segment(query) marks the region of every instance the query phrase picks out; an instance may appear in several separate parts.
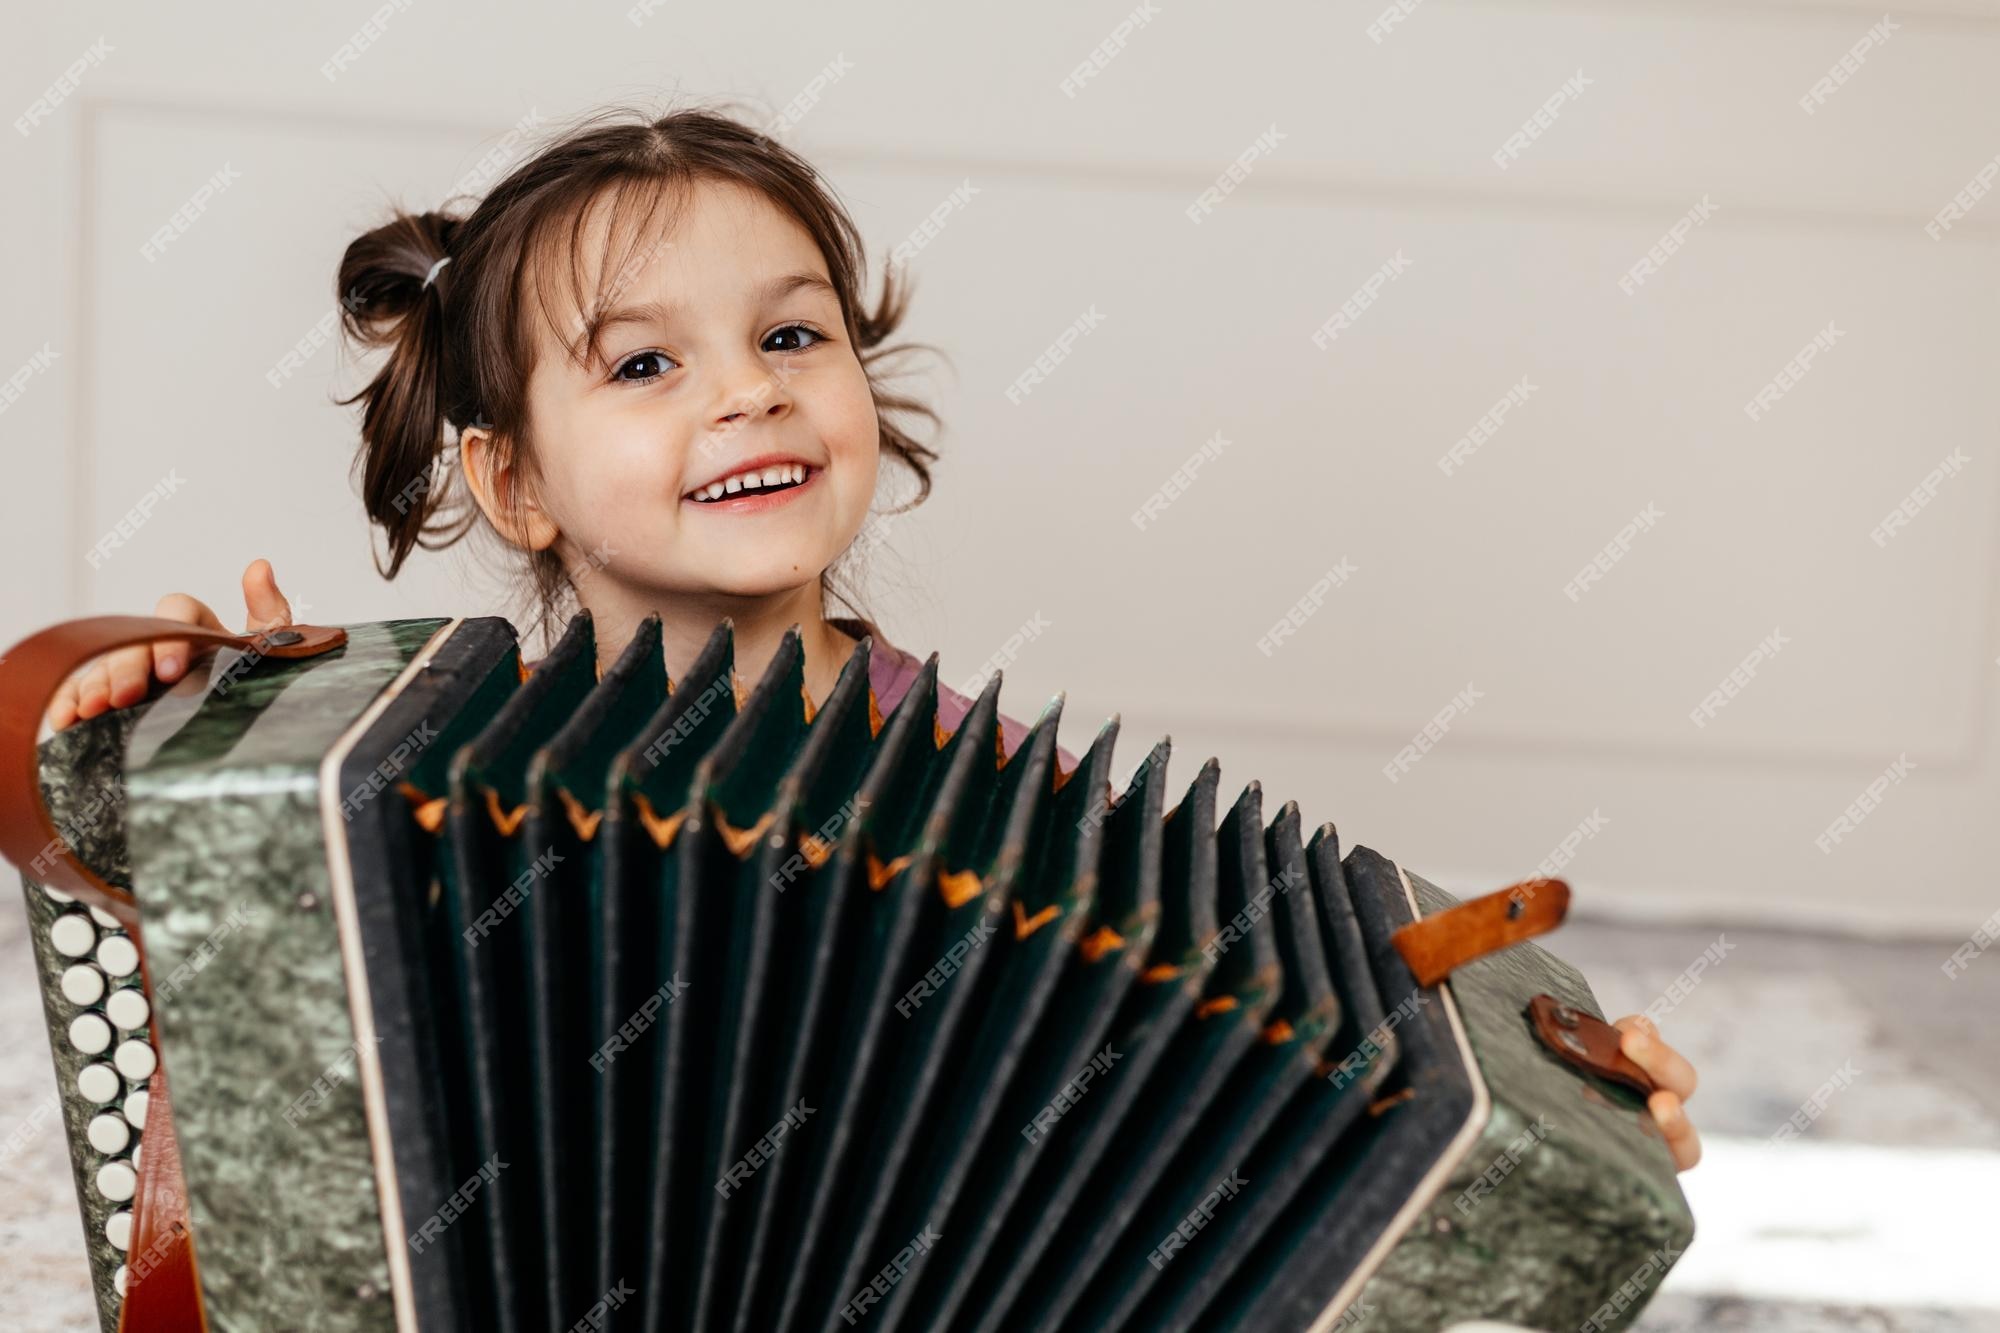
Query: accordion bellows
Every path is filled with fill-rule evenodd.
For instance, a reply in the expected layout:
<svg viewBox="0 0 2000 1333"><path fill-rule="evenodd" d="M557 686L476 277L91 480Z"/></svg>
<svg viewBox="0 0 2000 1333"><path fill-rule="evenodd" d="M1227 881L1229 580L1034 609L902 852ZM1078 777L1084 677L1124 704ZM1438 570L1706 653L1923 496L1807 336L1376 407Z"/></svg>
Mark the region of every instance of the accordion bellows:
<svg viewBox="0 0 2000 1333"><path fill-rule="evenodd" d="M43 743L45 795L59 823L115 792L76 851L137 895L209 1329L223 1331L902 1330L1431 1330L1478 1315L1549 1328L1623 1328L1693 1231L1669 1156L1635 1092L1557 1060L1523 1016L1538 992L1595 1015L1583 978L1535 943L1519 943L1419 986L1390 936L1457 901L1407 870L1245 787L1225 805L1214 760L1173 786L1162 739L1119 791L1110 782L1115 717L1068 772L1056 762L1056 698L1010 757L1000 743L997 673L953 733L938 726L936 655L885 719L870 690L866 639L815 708L795 633L753 685L736 674L728 622L670 687L653 618L599 677L591 619L581 614L531 675L504 619L355 624L338 652L183 683ZM124 1144L90 1132L105 1106L147 1086L140 1068L108 1098L78 1095L106 1060L68 1035L106 1000L64 983L87 912L30 884L28 903L107 1333L128 1275L103 1174L143 1143L143 1101Z"/></svg>

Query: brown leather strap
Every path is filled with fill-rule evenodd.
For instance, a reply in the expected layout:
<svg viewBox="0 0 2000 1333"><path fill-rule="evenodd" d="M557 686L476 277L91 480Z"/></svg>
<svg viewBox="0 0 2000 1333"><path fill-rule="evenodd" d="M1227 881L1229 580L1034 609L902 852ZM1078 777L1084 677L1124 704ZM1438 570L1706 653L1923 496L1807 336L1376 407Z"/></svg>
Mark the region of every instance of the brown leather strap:
<svg viewBox="0 0 2000 1333"><path fill-rule="evenodd" d="M1455 968L1487 954L1555 928L1564 920L1571 895L1568 885L1560 879L1535 878L1460 904L1397 929L1391 939L1421 986L1434 986L1446 978Z"/></svg>
<svg viewBox="0 0 2000 1333"><path fill-rule="evenodd" d="M131 616L99 616L63 622L29 636L0 657L0 853L37 881L110 913L129 929L137 925L137 908L129 891L110 884L80 860L56 829L42 798L36 738L49 705L70 674L97 656L122 647L168 639L230 646L277 658L312 657L345 643L344 628L295 625L241 635L162 618Z"/></svg>
<svg viewBox="0 0 2000 1333"><path fill-rule="evenodd" d="M188 1199L173 1125L164 1061L151 1078L145 1126L141 1138L143 1161L133 1207L133 1224L127 1251L127 1288L120 1312L119 1333L206 1333L207 1328L188 1212Z"/></svg>
<svg viewBox="0 0 2000 1333"><path fill-rule="evenodd" d="M1530 1002L1528 1012L1537 1035L1549 1049L1569 1064L1625 1085L1649 1097L1657 1086L1649 1074L1622 1052L1620 1029L1598 1017L1570 1006L1546 993L1536 995Z"/></svg>

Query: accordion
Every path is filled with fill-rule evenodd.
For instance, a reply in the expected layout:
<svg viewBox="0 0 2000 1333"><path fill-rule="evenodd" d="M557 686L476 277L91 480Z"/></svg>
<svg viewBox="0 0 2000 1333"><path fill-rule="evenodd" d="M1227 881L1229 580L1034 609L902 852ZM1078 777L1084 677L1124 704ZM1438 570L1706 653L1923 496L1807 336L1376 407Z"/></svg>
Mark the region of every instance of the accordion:
<svg viewBox="0 0 2000 1333"><path fill-rule="evenodd" d="M884 717L863 639L823 701L809 697L796 626L755 681L739 676L725 619L682 680L668 680L656 617L603 669L587 612L530 672L504 618L417 619L234 635L141 617L94 617L45 629L0 658L0 848L20 869L104 1332L474 1333L838 1330L1431 1330L1478 1316L1555 1329L1626 1327L1693 1233L1669 1152L1645 1109L1646 1075L1622 1056L1581 975L1528 938L1561 921L1569 888L1540 878L1462 902L1401 865L1266 801L1255 781L1225 804L1215 760L1170 788L1163 738L1119 790L1109 778L1116 716L1069 770L1057 760L1058 695L1008 754L993 674L955 731L939 724L936 654ZM76 665L111 648L170 636L220 648L171 687L35 742L46 700Z"/></svg>

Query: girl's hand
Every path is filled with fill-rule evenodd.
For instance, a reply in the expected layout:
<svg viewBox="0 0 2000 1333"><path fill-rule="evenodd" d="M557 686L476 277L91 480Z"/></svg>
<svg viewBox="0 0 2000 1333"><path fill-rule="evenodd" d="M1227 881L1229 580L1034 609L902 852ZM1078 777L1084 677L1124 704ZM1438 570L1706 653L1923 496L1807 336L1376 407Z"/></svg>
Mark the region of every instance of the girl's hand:
<svg viewBox="0 0 2000 1333"><path fill-rule="evenodd" d="M44 717L54 731L113 708L127 707L145 697L153 676L170 683L186 672L192 645L185 640L165 640L121 649L105 654L77 671L57 692ZM247 612L246 632L291 624L291 607L277 587L269 561L260 558L248 566L241 581ZM173 593L161 598L153 615L217 630L227 629L209 607L187 594Z"/></svg>
<svg viewBox="0 0 2000 1333"><path fill-rule="evenodd" d="M1682 1105L1696 1089L1697 1076L1692 1064L1664 1041L1651 1020L1642 1014L1633 1014L1617 1019L1613 1025L1622 1030L1621 1051L1646 1071L1658 1086L1647 1104L1672 1153L1678 1171L1687 1171L1701 1159L1700 1140Z"/></svg>

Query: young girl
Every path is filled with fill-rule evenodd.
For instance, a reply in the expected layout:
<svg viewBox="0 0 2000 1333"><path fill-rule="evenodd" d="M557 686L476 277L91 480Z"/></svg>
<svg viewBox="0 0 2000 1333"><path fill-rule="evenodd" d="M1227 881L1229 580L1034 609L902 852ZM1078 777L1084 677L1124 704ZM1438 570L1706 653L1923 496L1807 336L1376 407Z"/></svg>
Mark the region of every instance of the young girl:
<svg viewBox="0 0 2000 1333"><path fill-rule="evenodd" d="M522 559L545 633L578 607L591 611L605 667L648 613L661 616L668 673L685 674L722 616L733 618L738 672L756 680L791 624L801 627L809 695L826 698L860 635L874 635L871 682L883 712L892 711L921 665L866 619L827 616L836 559L880 540L868 519L884 455L914 475L920 504L936 454L905 433L897 418L934 415L881 382L905 302L890 274L872 311L862 303L862 248L856 226L807 162L762 133L723 115L692 109L652 120L616 109L589 118L510 173L467 215L401 214L348 246L337 282L348 334L364 347L389 349L382 368L360 393L362 498L388 536L390 578L415 546L448 546L481 520ZM53 727L143 698L152 674L171 682L187 669L189 644L166 642L117 652L77 674L49 712ZM1682 1170L1698 1160L1699 1141L1680 1104L1695 1088L1694 1070L1639 1014L1620 1019L1626 1052L1661 1085L1650 1106ZM262 559L243 575L250 629L290 622L290 608ZM212 609L181 593L158 604L156 615L222 628ZM941 685L940 722L955 729L972 701ZM1003 717L1004 744L1011 754L1027 728Z"/></svg>

